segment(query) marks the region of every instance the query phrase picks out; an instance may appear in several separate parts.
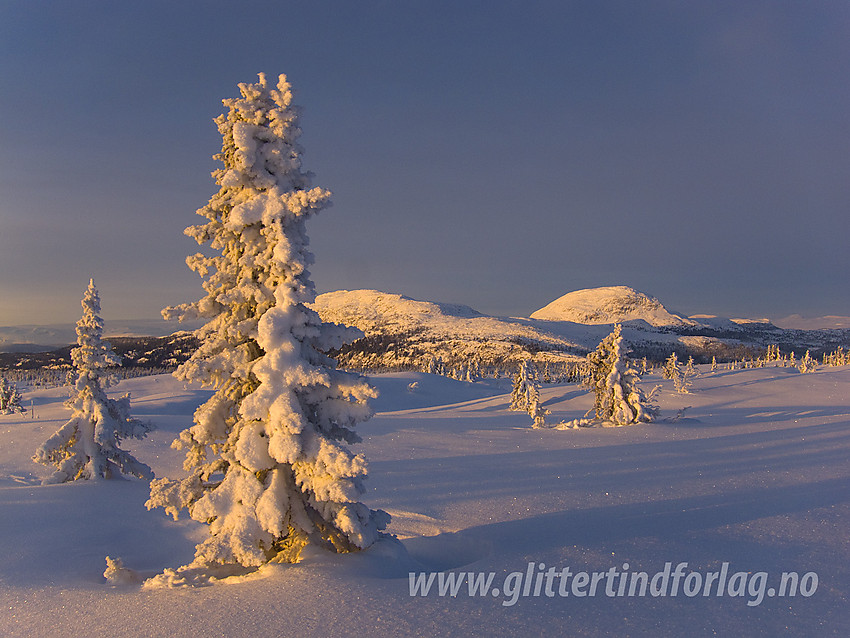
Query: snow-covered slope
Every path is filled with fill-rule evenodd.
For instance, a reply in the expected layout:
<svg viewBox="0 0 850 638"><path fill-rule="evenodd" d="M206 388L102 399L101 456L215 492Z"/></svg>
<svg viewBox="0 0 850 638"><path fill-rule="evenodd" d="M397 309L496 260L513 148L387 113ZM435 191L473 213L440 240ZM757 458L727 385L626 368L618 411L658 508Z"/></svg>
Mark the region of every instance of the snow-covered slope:
<svg viewBox="0 0 850 638"><path fill-rule="evenodd" d="M566 294L531 314L531 318L552 321L567 321L583 324L610 324L638 320L642 320L653 326L690 326L696 323L692 321L667 311L661 303L655 298L626 286L612 286L574 291Z"/></svg>
<svg viewBox="0 0 850 638"><path fill-rule="evenodd" d="M142 578L189 561L207 526L144 508L149 486L143 481L100 481L44 486L38 483L50 471L29 461L33 450L68 417L61 389L24 391L36 415L0 415L0 630L3 638L95 637L162 638L277 636L483 636L844 636L850 623L850 551L845 534L850 525L850 419L846 398L850 389L850 367L800 374L784 368L704 372L686 396L674 393L669 382L650 375L646 385L661 384L662 418L691 405L682 419L630 427L563 431L531 430L527 414L508 411L509 393L493 394L492 388L409 372L374 378L382 393L376 417L358 427L364 442L353 447L370 461L365 502L393 513L390 531L402 539L404 551L380 544L361 554L306 553L301 564L271 566L252 576L190 590L142 589L138 583L111 585L102 578L106 556L118 557ZM122 381L113 394L132 393L133 415L154 420L160 428L130 449L160 476L180 476L183 453L168 446L210 392L191 388L168 375ZM674 597L670 573L662 596L618 595L617 581L606 581L608 571L659 574L686 562ZM540 397L554 420L577 418L593 405L593 397L575 385L545 386ZM547 594L548 569L603 574L593 597L585 583L578 597L554 578ZM465 578L454 597L435 580L428 596L411 595L409 571ZM818 586L811 596L776 596L781 573L817 574ZM722 570L728 563L723 595L695 593L692 573L706 576ZM465 575L492 574L488 594L470 595Z"/></svg>
<svg viewBox="0 0 850 638"><path fill-rule="evenodd" d="M572 360L586 352L586 339L576 339L541 329L525 320L497 318L484 315L467 306L415 300L402 295L371 290L341 291L319 295L313 305L324 321L358 327L367 336L353 349L344 349L342 355L344 364L356 367L405 367L424 368L431 358L439 358L449 366L467 365L474 359L487 366L509 365L532 352L544 351L557 359Z"/></svg>
<svg viewBox="0 0 850 638"><path fill-rule="evenodd" d="M403 295L371 290L342 290L318 295L314 307L321 315L323 320L341 323L356 319L358 327L368 334L379 328L386 332L403 333L430 323L435 328L441 324L445 328L453 328L465 332L478 333L487 331L486 322L482 323L468 320L483 318L482 314L470 307L463 305L414 300Z"/></svg>

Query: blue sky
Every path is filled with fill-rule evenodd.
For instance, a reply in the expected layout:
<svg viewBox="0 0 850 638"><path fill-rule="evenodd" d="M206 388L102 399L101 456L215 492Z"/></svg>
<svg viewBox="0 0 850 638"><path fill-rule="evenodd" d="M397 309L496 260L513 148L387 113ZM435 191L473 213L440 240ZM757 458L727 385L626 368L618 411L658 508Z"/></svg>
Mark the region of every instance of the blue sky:
<svg viewBox="0 0 850 638"><path fill-rule="evenodd" d="M27 0L0 4L0 325L74 322L89 277L95 277L106 318L156 318L160 308L200 297L200 279L183 264L196 245L181 233L217 188L210 176L221 140L212 121L240 82L253 81L259 72L288 75L303 109L304 166L316 174L315 183L334 192L334 203L307 227L317 261L312 271L318 290L373 288L430 300L465 303L490 314L525 316L568 291L604 285L628 285L656 296L672 311L754 317L850 313L850 256L850 4L843 1L756 2L459 1L143 2Z"/></svg>

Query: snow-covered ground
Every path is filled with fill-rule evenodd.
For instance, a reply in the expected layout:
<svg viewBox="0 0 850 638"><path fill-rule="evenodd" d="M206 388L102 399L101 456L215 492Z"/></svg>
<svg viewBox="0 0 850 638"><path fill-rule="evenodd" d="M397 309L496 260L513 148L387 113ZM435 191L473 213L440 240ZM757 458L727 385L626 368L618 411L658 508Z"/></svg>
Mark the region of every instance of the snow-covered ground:
<svg viewBox="0 0 850 638"><path fill-rule="evenodd" d="M649 376L646 385L661 383L662 422L628 427L561 431L531 429L528 415L508 411L509 386L495 382L470 384L420 373L401 373L373 378L382 394L375 403L378 415L358 428L365 441L356 447L371 461L367 504L393 513L392 530L404 544L382 543L359 555L308 554L300 565L268 567L249 577L194 589L141 589L138 584L110 585L102 578L107 554L143 576L188 563L206 527L191 521L172 522L161 510L146 512L147 484L134 480L40 486L50 469L31 463L32 452L69 416L62 389L24 392L27 414L0 416L0 626L1 636L403 636L622 636L844 636L850 623L850 367L801 374L781 368L703 373L687 396L674 393L668 382ZM739 596L683 596L684 576L677 596L607 596L601 580L595 596L560 595L559 581L545 575L552 568L574 572L645 571L651 578L668 564L705 575L729 563L728 574L745 571L751 585L759 572L767 572L765 585ZM179 476L183 456L168 445L209 392L190 388L166 375L124 381L111 394L131 392L134 416L154 420L160 430L127 447L160 476ZM409 572L495 573L487 596L470 596L465 580L456 597L439 595L437 581L428 596L411 596ZM574 385L544 387L542 395L550 423L580 417L592 404L592 397ZM809 597L768 596L783 572L817 573L817 590Z"/></svg>

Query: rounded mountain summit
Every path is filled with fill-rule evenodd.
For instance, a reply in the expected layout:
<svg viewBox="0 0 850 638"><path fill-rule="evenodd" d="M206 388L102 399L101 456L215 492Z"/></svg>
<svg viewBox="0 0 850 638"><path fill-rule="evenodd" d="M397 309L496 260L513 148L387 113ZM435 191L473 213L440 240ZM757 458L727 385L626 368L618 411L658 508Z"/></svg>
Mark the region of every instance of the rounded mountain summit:
<svg viewBox="0 0 850 638"><path fill-rule="evenodd" d="M694 325L693 321L670 312L655 298L626 286L609 286L575 291L566 294L531 314L532 319L552 321L566 321L583 324L610 324L635 320L642 320L653 326L673 326Z"/></svg>

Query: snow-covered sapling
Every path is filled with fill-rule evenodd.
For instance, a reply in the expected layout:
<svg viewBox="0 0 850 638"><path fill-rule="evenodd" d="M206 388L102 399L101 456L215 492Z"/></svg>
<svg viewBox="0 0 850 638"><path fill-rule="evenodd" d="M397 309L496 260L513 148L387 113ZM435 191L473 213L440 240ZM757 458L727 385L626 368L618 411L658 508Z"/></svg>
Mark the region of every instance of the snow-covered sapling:
<svg viewBox="0 0 850 638"><path fill-rule="evenodd" d="M681 374L681 368L676 354L674 351L666 361L662 369L662 377L665 379L676 380Z"/></svg>
<svg viewBox="0 0 850 638"><path fill-rule="evenodd" d="M514 379L509 410L526 412L533 418L533 427L538 428L545 427L545 417L548 413L540 403L540 384L538 372L532 360L526 357L520 364Z"/></svg>
<svg viewBox="0 0 850 638"><path fill-rule="evenodd" d="M533 391L536 374L533 364L530 359L524 359L520 363L513 380L511 399L509 409L513 411L527 411L529 402L529 396Z"/></svg>
<svg viewBox="0 0 850 638"><path fill-rule="evenodd" d="M25 412L26 410L21 404L22 397L15 383L10 381L5 378L0 378L0 414L12 414L16 412Z"/></svg>
<svg viewBox="0 0 850 638"><path fill-rule="evenodd" d="M697 378L699 374L695 367L693 357L690 356L686 364L683 368L679 368L679 374L674 377L674 385L678 393L683 394L689 394L693 383L693 379Z"/></svg>
<svg viewBox="0 0 850 638"><path fill-rule="evenodd" d="M72 395L65 405L73 410L71 418L35 452L33 461L56 467L55 473L44 482L57 483L80 479L115 478L125 474L145 479L153 479L151 468L120 448L121 441L128 438L142 439L153 429L153 425L131 417L129 394L117 399L108 399L105 389L111 384L107 368L120 364L120 359L112 350L110 344L102 339L103 321L100 317L100 299L94 284L91 280L82 300L83 316L76 324L77 346L71 352L73 368L72 379Z"/></svg>
<svg viewBox="0 0 850 638"><path fill-rule="evenodd" d="M797 366L798 370L802 373L810 373L815 371L817 367L817 362L810 354L808 349L805 354L801 359L799 365Z"/></svg>
<svg viewBox="0 0 850 638"><path fill-rule="evenodd" d="M154 480L147 508L162 507L176 518L183 507L193 519L209 524L209 537L196 547L195 560L186 570L231 565L255 567L270 561L295 562L308 542L335 552L349 552L373 545L389 521L389 515L360 503L367 471L366 460L345 447L360 440L353 427L373 414L367 401L377 393L362 377L336 369L336 362L323 354L363 336L358 330L323 322L311 307L316 292L307 270L313 260L304 226L307 219L329 205L330 192L310 185L312 175L302 170L297 107L293 106L290 84L282 74L274 86L261 74L257 83L239 85L241 97L223 100L227 111L215 120L223 137L222 152L214 157L224 164L213 174L220 189L198 213L208 221L185 231L201 245L208 244L216 256L196 254L186 261L204 280L205 296L199 301L164 310L165 317L204 318L208 322L195 333L202 345L174 374L179 378L215 388L213 396L195 412L193 425L181 433L174 446L186 450L187 477L181 480Z"/></svg>

